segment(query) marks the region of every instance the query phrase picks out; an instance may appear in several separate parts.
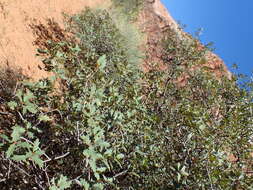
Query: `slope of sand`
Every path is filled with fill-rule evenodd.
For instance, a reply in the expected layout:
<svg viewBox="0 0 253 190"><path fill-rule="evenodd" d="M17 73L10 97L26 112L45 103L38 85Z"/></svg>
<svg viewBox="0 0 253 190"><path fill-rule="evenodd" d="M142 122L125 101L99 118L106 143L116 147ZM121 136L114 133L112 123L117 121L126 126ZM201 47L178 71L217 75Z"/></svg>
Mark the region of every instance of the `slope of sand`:
<svg viewBox="0 0 253 190"><path fill-rule="evenodd" d="M52 19L56 22L63 26L63 19L62 12L69 14L73 14L77 13L86 7L102 6L104 3L109 1L104 0L38 0L0 0L0 66L8 66L14 68L21 69L23 74L27 75L33 79L38 79L44 77L49 74L39 69L38 66L42 64L40 58L35 56L37 47L33 44L35 37L32 30L30 26L33 22L41 23L45 23L47 19Z"/></svg>

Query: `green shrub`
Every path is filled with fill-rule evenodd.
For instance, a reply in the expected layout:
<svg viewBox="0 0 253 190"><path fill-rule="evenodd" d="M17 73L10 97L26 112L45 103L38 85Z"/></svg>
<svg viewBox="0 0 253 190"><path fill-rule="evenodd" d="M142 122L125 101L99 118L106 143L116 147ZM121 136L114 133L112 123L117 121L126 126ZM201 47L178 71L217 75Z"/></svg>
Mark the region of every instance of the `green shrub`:
<svg viewBox="0 0 253 190"><path fill-rule="evenodd" d="M252 149L252 113L252 93L240 88L236 85L236 78L230 80L224 77L219 80L213 77L212 73L202 67L193 71L185 65L188 64L193 66L201 63L206 50L199 52L196 45L196 41L183 41L179 40L169 32L167 37L164 42L165 53L164 58L170 57L168 69L163 71L152 70L144 76L145 81L144 90L146 106L149 114L146 120L150 122L150 141L145 143L147 149L141 150L147 154L140 159L147 164L146 168L138 172L143 174L140 179L142 179L141 186L150 189L157 189L158 185L162 189L248 189L252 188L252 177L245 171L252 166L252 156L250 156ZM183 87L177 83L179 77L185 74L189 77Z"/></svg>
<svg viewBox="0 0 253 190"><path fill-rule="evenodd" d="M26 77L22 75L21 71L14 69L7 68L1 67L0 68L0 97L1 95L0 103L7 102L8 102L15 93L15 91L18 85L18 82L24 80L25 78Z"/></svg>
<svg viewBox="0 0 253 190"><path fill-rule="evenodd" d="M109 11L100 9L96 10L87 9L82 13L68 18L69 22L69 29L77 36L80 41L79 45L81 49L85 50L82 55L88 62L93 60L97 60L101 56L106 55L107 57L108 67L114 67L113 64L120 62L124 62L128 61L130 63L129 66L139 64L142 56L140 51L139 46L141 42L141 36L137 29L134 25L129 23L122 13L115 9Z"/></svg>
<svg viewBox="0 0 253 190"><path fill-rule="evenodd" d="M15 97L8 104L9 113L15 122L12 132L1 135L2 165L2 174L5 179L2 183L8 188L14 188L28 189L32 187L56 189L65 189L58 184L64 183L67 187L71 183L73 190L82 187L87 189L91 188L95 189L114 188L120 183L122 176L126 176L131 169L127 161L135 151L131 150L138 144L137 134L139 118L138 113L141 108L140 99L137 94L140 88L136 81L139 73L137 63L130 60L127 53L129 49L122 45L126 40L109 15L108 11L102 10L93 11L87 8L84 12L71 18L70 26L75 34L78 42L49 42L48 49L39 51L46 55L44 62L47 70L54 72L56 76L34 83L25 83L17 92ZM61 92L54 91L54 83L60 83ZM10 163L14 165L7 177L5 174ZM10 183L16 175L19 180ZM15 170L15 165L19 166L20 170ZM62 175L58 181L54 180ZM68 176L68 181L64 176Z"/></svg>
<svg viewBox="0 0 253 190"><path fill-rule="evenodd" d="M157 165L156 173L152 177L157 180L157 185L161 184L162 188L179 189L230 189L239 187L245 189L251 187L252 180L251 176L243 172L244 168L250 167L252 146L249 143L252 137L252 114L250 110L252 107L251 97L243 90L239 89L233 82L224 78L221 83L215 79L210 75L204 74L204 70L191 72L191 77L184 88L179 88L172 82L163 82L171 79L169 73L160 73L157 78L156 72L147 74L148 78L150 78L148 86L152 86L148 92L149 95L147 100L151 115L153 136L151 143L158 142L155 147L156 151L149 149L150 156L147 156L147 163L154 163L154 167ZM149 179L152 176L147 169L147 173L143 175ZM232 161L228 158L233 154L237 159ZM169 78L161 80L160 75L162 74ZM146 180L150 183L150 187L155 184L150 180ZM155 155L151 156L155 151Z"/></svg>
<svg viewBox="0 0 253 190"><path fill-rule="evenodd" d="M231 81L224 77L219 81L203 68L193 71L184 65L188 62L193 65L200 64L205 50L199 52L195 41L182 42L177 40L173 35L169 35L164 42L165 58L171 57L169 69L161 71L154 69L144 74L138 69L139 53L132 55L128 52L136 51L139 44L128 43L129 36L122 29L122 24L115 20L115 13L104 10L95 10L87 9L80 14L70 17L69 30L75 35L75 40L58 42L50 41L47 49L39 51L45 56L44 63L47 70L53 72L55 76L36 82L24 82L18 88L14 96L2 104L8 114L7 121L1 129L5 128L4 132L0 134L0 174L1 178L0 185L3 189L49 189L53 190L68 189L202 189L252 189L252 178L246 171L252 164L252 119L252 91L242 89L237 86L235 77ZM189 77L184 87L180 87L176 82L184 71ZM230 160L231 154L236 159Z"/></svg>
<svg viewBox="0 0 253 190"><path fill-rule="evenodd" d="M120 9L121 12L131 20L135 20L137 18L139 11L143 8L145 0L112 0L113 6L119 9Z"/></svg>

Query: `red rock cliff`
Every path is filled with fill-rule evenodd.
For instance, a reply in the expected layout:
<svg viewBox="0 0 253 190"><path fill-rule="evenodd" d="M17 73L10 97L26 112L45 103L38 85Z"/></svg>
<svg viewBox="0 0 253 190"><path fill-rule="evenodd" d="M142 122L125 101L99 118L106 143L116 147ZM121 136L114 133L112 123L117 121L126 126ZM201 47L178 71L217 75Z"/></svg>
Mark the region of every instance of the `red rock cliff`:
<svg viewBox="0 0 253 190"><path fill-rule="evenodd" d="M34 32L30 26L32 22L42 23L46 23L46 19L51 19L58 23L63 28L63 22L62 12L73 14L79 12L86 6L93 7L101 6L103 4L109 4L109 0L75 0L74 2L70 0L27 0L23 1L19 0L0 0L0 66L8 66L12 68L16 68L21 69L24 74L34 79L38 79L49 75L38 67L42 65L40 58L35 56L37 47L34 44L35 37L34 36ZM142 29L146 34L145 44L147 45L147 51L150 57L145 61L157 61L162 69L166 64L162 63L160 58L162 50L158 43L167 27L175 31L176 31L178 38L187 38L186 33L179 29L178 25L170 15L167 10L159 0L146 0L145 5L139 16L138 22ZM208 60L206 64L217 76L221 76L220 68L223 67L226 75L230 75L221 59L216 55L210 52L208 52L206 56Z"/></svg>
<svg viewBox="0 0 253 190"><path fill-rule="evenodd" d="M175 32L178 39L182 40L190 38L190 35L184 32L179 26L175 20L174 20L160 0L147 0L144 8L140 15L139 20L140 26L142 26L142 30L147 33L146 42L148 50L147 51L149 55L147 62L154 61L160 63L161 70L166 67L166 63L163 63L161 59L162 53L162 49L159 45L159 42L164 34L165 31L169 29ZM209 51L205 54L206 62L203 66L205 66L219 78L224 75L230 78L231 74L220 57L213 53ZM200 49L204 47L200 42L199 45ZM148 67L144 65L144 69L148 70Z"/></svg>

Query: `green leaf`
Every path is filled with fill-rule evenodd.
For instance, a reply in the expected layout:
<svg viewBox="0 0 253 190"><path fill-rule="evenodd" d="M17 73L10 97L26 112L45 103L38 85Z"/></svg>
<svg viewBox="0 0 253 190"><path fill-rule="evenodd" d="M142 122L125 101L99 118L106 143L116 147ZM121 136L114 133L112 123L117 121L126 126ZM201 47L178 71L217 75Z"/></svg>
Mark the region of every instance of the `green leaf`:
<svg viewBox="0 0 253 190"><path fill-rule="evenodd" d="M37 108L35 104L30 104L26 106L27 110L30 112L34 114L37 113L38 109L37 111Z"/></svg>
<svg viewBox="0 0 253 190"><path fill-rule="evenodd" d="M27 159L26 155L15 155L11 158L15 161L25 161Z"/></svg>
<svg viewBox="0 0 253 190"><path fill-rule="evenodd" d="M33 148L33 152L38 151L36 150L40 150L39 146L40 142L39 139L36 139L34 143L32 144L34 144Z"/></svg>
<svg viewBox="0 0 253 190"><path fill-rule="evenodd" d="M91 141L88 135L84 136L81 136L81 138L86 145L91 145Z"/></svg>
<svg viewBox="0 0 253 190"><path fill-rule="evenodd" d="M55 178L52 178L51 183L52 184L49 189L52 190L63 190L69 188L71 186L72 182L67 180L67 177L66 177L62 175L61 174L59 181L58 179L57 186L55 182Z"/></svg>
<svg viewBox="0 0 253 190"><path fill-rule="evenodd" d="M205 131L206 126L203 124L202 123L199 127L199 129L203 131L204 129Z"/></svg>
<svg viewBox="0 0 253 190"><path fill-rule="evenodd" d="M41 168L43 167L43 160L41 159L39 153L38 155L36 151L35 153L32 153L34 154L30 157L32 160L33 161Z"/></svg>
<svg viewBox="0 0 253 190"><path fill-rule="evenodd" d="M57 184L58 187L60 187L60 189L65 189L70 187L72 182L67 180L67 177L66 177L62 175L61 175L59 180Z"/></svg>
<svg viewBox="0 0 253 190"><path fill-rule="evenodd" d="M189 176L189 175L186 171L185 172L186 168L184 165L181 170L182 171L180 171L183 176Z"/></svg>
<svg viewBox="0 0 253 190"><path fill-rule="evenodd" d="M15 127L14 125L13 131L11 135L12 139L12 142L15 142L19 140L22 135L25 131L25 129L17 125Z"/></svg>
<svg viewBox="0 0 253 190"><path fill-rule="evenodd" d="M39 53L43 54L48 53L48 50L44 49L42 49L38 48L37 51Z"/></svg>
<svg viewBox="0 0 253 190"><path fill-rule="evenodd" d="M7 136L4 134L0 134L0 138L1 138L7 141L7 142L11 142L11 141L8 136Z"/></svg>
<svg viewBox="0 0 253 190"><path fill-rule="evenodd" d="M19 147L28 149L32 148L32 144L29 143L25 141L26 142L22 142L18 144Z"/></svg>
<svg viewBox="0 0 253 190"><path fill-rule="evenodd" d="M81 49L77 43L74 48L71 48L72 51L79 52L81 51Z"/></svg>
<svg viewBox="0 0 253 190"><path fill-rule="evenodd" d="M100 180L100 176L98 172L97 174L97 171L94 172L93 170L94 174L94 175L96 179L96 180Z"/></svg>
<svg viewBox="0 0 253 190"><path fill-rule="evenodd" d="M33 139L34 137L34 133L29 131L28 130L27 134L29 138Z"/></svg>
<svg viewBox="0 0 253 190"><path fill-rule="evenodd" d="M90 190L90 186L88 182L84 179L82 179L79 181L80 185L84 187L84 190Z"/></svg>
<svg viewBox="0 0 253 190"><path fill-rule="evenodd" d="M109 148L110 146L110 144L102 139L100 139L95 142L97 146L99 146L101 151L106 148Z"/></svg>
<svg viewBox="0 0 253 190"><path fill-rule="evenodd" d="M16 94L16 95L19 99L21 103L23 101L22 98L23 94L22 90L19 89Z"/></svg>
<svg viewBox="0 0 253 190"><path fill-rule="evenodd" d="M96 161L95 159L90 159L89 162L89 164L93 172L96 173L97 168Z"/></svg>
<svg viewBox="0 0 253 190"><path fill-rule="evenodd" d="M11 154L12 156L15 150L16 146L16 144L14 143L12 144L11 144L6 152L6 157L9 158L11 157Z"/></svg>
<svg viewBox="0 0 253 190"><path fill-rule="evenodd" d="M104 189L104 185L101 183L96 183L98 184L94 184L93 187L94 190L103 190Z"/></svg>
<svg viewBox="0 0 253 190"><path fill-rule="evenodd" d="M58 186L51 186L50 185L49 190L58 190L60 189L56 187Z"/></svg>
<svg viewBox="0 0 253 190"><path fill-rule="evenodd" d="M180 182L181 178L182 177L180 173L177 173L177 181Z"/></svg>
<svg viewBox="0 0 253 190"><path fill-rule="evenodd" d="M107 168L105 167L99 167L101 168L97 168L97 172L100 173L101 173L105 172Z"/></svg>
<svg viewBox="0 0 253 190"><path fill-rule="evenodd" d="M30 100L36 97L34 95L31 91L29 91L24 95L23 99L24 103L27 103L25 104L30 103Z"/></svg>
<svg viewBox="0 0 253 190"><path fill-rule="evenodd" d="M107 149L105 153L103 154L106 155L111 156L113 152L113 150L111 149Z"/></svg>
<svg viewBox="0 0 253 190"><path fill-rule="evenodd" d="M118 155L115 157L119 160L124 158L124 154L118 154Z"/></svg>
<svg viewBox="0 0 253 190"><path fill-rule="evenodd" d="M106 65L106 55L104 55L100 57L97 62L99 69L101 72L104 72L104 69Z"/></svg>
<svg viewBox="0 0 253 190"><path fill-rule="evenodd" d="M45 115L40 115L38 119L41 121L46 121L44 122L51 121L51 118L49 116Z"/></svg>
<svg viewBox="0 0 253 190"><path fill-rule="evenodd" d="M64 57L64 53L63 53L59 51L56 53L56 57L60 58L63 57Z"/></svg>
<svg viewBox="0 0 253 190"><path fill-rule="evenodd" d="M89 126L92 127L96 127L97 123L93 118L89 118L88 121L87 121ZM92 112L91 111L91 113L92 113Z"/></svg>
<svg viewBox="0 0 253 190"><path fill-rule="evenodd" d="M10 107L11 110L14 110L17 106L18 104L16 102L12 101L10 103L9 101L7 105Z"/></svg>

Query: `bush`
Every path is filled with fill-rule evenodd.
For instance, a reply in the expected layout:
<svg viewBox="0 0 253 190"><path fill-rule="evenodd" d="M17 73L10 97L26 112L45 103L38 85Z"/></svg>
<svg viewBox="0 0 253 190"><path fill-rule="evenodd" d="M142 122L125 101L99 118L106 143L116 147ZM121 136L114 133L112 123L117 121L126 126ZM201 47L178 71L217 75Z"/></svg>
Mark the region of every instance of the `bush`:
<svg viewBox="0 0 253 190"><path fill-rule="evenodd" d="M7 127L12 121L10 116L4 105L8 102L12 100L12 99L15 95L17 90L20 86L21 81L25 79L26 77L22 75L21 71L17 70L18 69L13 69L2 67L0 71L0 124L1 128L0 129L1 133L4 133L11 129Z"/></svg>
<svg viewBox="0 0 253 190"><path fill-rule="evenodd" d="M140 159L148 165L146 169L142 170L142 180L146 179L141 185L151 189L159 186L163 189L244 189L251 188L252 178L246 171L252 166L252 146L250 143L252 139L252 114L249 109L252 109L252 92L239 88L236 84L236 77L231 80L227 78L216 79L205 67L193 70L188 67L201 64L206 50L205 48L201 53L198 49L195 40L185 42L177 39L170 31L164 41L165 57L170 57L168 69L163 71L152 70L144 76L146 84L144 90L146 104L149 115L147 116L152 134L149 142L146 142L145 156ZM177 83L178 78L183 75L187 75L188 77L183 87Z"/></svg>
<svg viewBox="0 0 253 190"><path fill-rule="evenodd" d="M73 189L83 188L90 189L116 188L117 184L121 183L122 177L128 175L129 166L127 161L133 152L132 148L139 142L133 138L137 137L138 119L138 113L141 108L140 101L137 95L140 88L136 81L138 77L138 70L137 63L133 63L127 55L128 49L122 45L126 40L114 23L106 10L93 11L88 9L82 13L71 18L70 25L77 38L77 44L69 41L56 42L50 41L47 50L40 50L46 57L44 61L47 70L54 72L56 76L34 83L26 83L18 90L14 99L8 103L8 110L15 122L10 133L1 135L2 165L3 187L27 189L34 187L40 188L61 189L67 188L71 184ZM61 84L61 92L55 92L54 87L56 82ZM9 173L7 172L9 163L13 165ZM15 177L19 180L14 181Z"/></svg>
<svg viewBox="0 0 253 190"><path fill-rule="evenodd" d="M8 129L1 133L0 148L1 152L0 165L1 177L0 186L4 189L49 189L53 190L64 189L220 189L252 189L252 177L247 173L252 163L252 147L250 143L252 135L252 93L236 86L236 79L230 80L224 78L220 80L216 79L202 68L193 71L183 66L188 60L193 64L199 64L204 56L194 45L196 41L190 42L188 46L178 41L171 34L164 41L165 57L171 56L172 64L167 70L160 71L153 69L146 73L142 73L138 68L139 53L132 55L128 53L136 50L139 44L128 43L128 37L123 32L121 26L114 18L113 13L105 10L95 10L87 9L80 14L70 17L69 30L75 35L76 39L67 41L50 41L46 49L40 51L45 56L44 63L47 70L53 72L55 76L36 82L23 82L13 97L2 104L10 116L9 121L3 127ZM189 77L183 88L175 82L184 70Z"/></svg>
<svg viewBox="0 0 253 190"><path fill-rule="evenodd" d="M20 81L24 80L25 78L26 77L22 75L21 71L14 69L6 68L2 68L1 66L0 75L0 97L1 95L0 103L6 102L10 101L10 100L13 95L15 95L15 91L17 88L19 80Z"/></svg>
<svg viewBox="0 0 253 190"><path fill-rule="evenodd" d="M156 174L153 176L164 188L177 189L223 189L240 188L245 189L249 188L252 178L245 172L246 168L250 168L252 160L251 154L252 148L249 142L252 137L252 116L249 110L252 106L251 98L245 91L238 88L233 82L224 78L221 83L202 71L193 71L192 74L184 88L178 87L170 81L165 84L165 81L171 80L167 73L160 73L158 77L154 73L146 75L150 78L147 85L153 87L146 91L149 95L146 100L151 113L150 117L154 120L151 122L153 134L152 143L157 142L154 150L149 150L150 156L147 156L147 163L154 163L154 169L157 164ZM162 75L168 76L167 80L162 80L158 78ZM142 176L152 177L146 173ZM151 180L146 180L151 183ZM155 152L155 155L151 156Z"/></svg>
<svg viewBox="0 0 253 190"><path fill-rule="evenodd" d="M131 20L135 20L137 17L139 12L142 8L144 5L145 0L112 0L113 6L119 9L120 9L121 12Z"/></svg>

